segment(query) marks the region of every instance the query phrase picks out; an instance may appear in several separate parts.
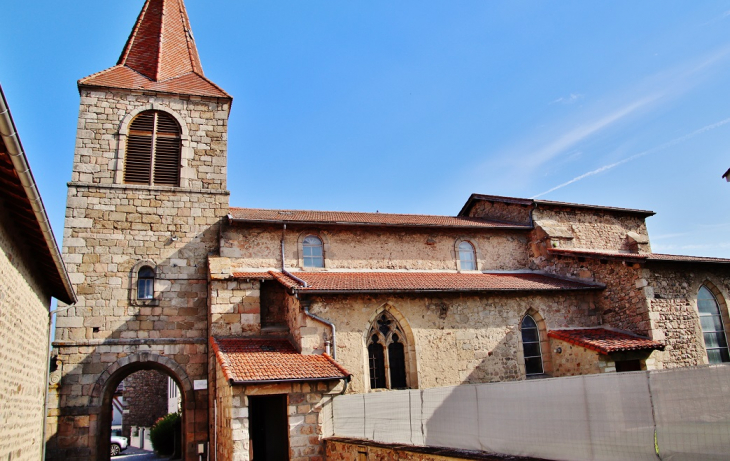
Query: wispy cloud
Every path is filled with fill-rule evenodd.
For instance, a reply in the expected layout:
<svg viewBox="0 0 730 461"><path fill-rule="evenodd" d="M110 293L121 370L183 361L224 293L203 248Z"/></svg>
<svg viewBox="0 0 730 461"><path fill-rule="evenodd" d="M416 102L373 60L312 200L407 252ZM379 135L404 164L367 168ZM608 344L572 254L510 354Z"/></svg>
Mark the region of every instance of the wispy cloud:
<svg viewBox="0 0 730 461"><path fill-rule="evenodd" d="M607 171L616 167L637 159L666 149L688 140L696 136L724 125L730 122L730 117L718 122L708 125L683 136L670 141L648 150L641 152L619 161L598 168L578 176L570 180L532 197L534 199L555 191L586 178Z"/></svg>
<svg viewBox="0 0 730 461"><path fill-rule="evenodd" d="M572 104L584 98L584 95L580 94L571 93L569 96L563 97L556 99L550 103L551 105L560 103L561 104Z"/></svg>
<svg viewBox="0 0 730 461"><path fill-rule="evenodd" d="M634 101L596 120L581 125L569 131L542 148L525 158L523 164L529 165L534 168L538 167L558 155L590 136L614 124L655 100L659 98L659 94Z"/></svg>

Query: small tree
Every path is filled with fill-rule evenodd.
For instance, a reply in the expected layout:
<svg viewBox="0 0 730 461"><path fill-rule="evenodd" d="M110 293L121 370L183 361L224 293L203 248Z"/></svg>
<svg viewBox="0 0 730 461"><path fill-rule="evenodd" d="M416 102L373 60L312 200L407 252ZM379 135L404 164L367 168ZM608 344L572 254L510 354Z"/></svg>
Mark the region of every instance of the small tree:
<svg viewBox="0 0 730 461"><path fill-rule="evenodd" d="M158 454L166 456L172 455L175 451L175 434L180 432L181 424L181 418L179 413L171 413L159 419L158 419L150 431L150 438L153 448Z"/></svg>

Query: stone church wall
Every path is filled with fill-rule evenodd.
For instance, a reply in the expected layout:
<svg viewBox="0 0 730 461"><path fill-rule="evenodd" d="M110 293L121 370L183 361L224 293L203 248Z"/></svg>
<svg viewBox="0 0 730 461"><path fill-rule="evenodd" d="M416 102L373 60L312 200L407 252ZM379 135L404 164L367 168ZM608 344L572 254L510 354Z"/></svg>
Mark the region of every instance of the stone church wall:
<svg viewBox="0 0 730 461"><path fill-rule="evenodd" d="M334 296L313 298L311 309L313 313L337 324L337 361L354 375L348 392L361 393L368 389L367 375L366 335L377 313L384 308L395 314L406 334L411 336L406 360L417 376L409 375L409 386L423 388L522 379L518 358L520 349L519 323L528 309L533 308L545 319L546 329L595 326L600 313L593 306L593 293L566 293L544 294L532 293L528 295L502 295L492 294L488 297L468 296ZM331 334L326 327L315 322L307 322L312 332L303 336L302 343L309 341L319 344L314 353L323 351L323 338Z"/></svg>
<svg viewBox="0 0 730 461"><path fill-rule="evenodd" d="M131 426L144 427L152 427L158 419L168 414L167 387L167 376L154 370L143 370L132 374L124 379L124 399L123 432L124 436L129 437Z"/></svg>
<svg viewBox="0 0 730 461"><path fill-rule="evenodd" d="M43 287L43 282L32 258L25 249L25 245L15 229L14 223L0 204L0 296L0 383L0 459L27 460L36 460L41 457L42 445L43 414L46 377L50 296Z"/></svg>
<svg viewBox="0 0 730 461"><path fill-rule="evenodd" d="M326 269L373 270L399 269L420 270L456 270L457 255L455 249L458 238L468 240L475 246L479 270L511 270L524 269L527 263L527 233L462 229L457 230L445 229L424 230L414 229L336 227L304 228L288 225L285 235L286 261L287 268L298 268L302 266L300 255L301 240L308 234L320 235L324 244ZM283 230L279 227L249 227L242 224L224 227L220 256L232 258L234 267L247 268L281 268L280 240Z"/></svg>

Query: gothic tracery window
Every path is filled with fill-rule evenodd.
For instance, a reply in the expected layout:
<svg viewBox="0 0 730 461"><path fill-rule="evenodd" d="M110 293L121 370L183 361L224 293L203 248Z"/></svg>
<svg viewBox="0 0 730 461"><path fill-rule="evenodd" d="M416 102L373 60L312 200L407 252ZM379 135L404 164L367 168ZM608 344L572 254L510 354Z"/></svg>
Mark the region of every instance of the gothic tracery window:
<svg viewBox="0 0 730 461"><path fill-rule="evenodd" d="M543 366L539 330L535 321L530 315L526 315L523 319L520 325L526 375L538 375L544 373Z"/></svg>
<svg viewBox="0 0 730 461"><path fill-rule="evenodd" d="M726 362L730 362L730 356L726 336L723 325L723 321L719 305L715 296L704 284L699 290L697 298L697 304L702 332L709 363L713 364Z"/></svg>
<svg viewBox="0 0 730 461"><path fill-rule="evenodd" d="M372 324L368 334L368 357L371 389L391 389L408 388L405 362L405 336L401 327L392 315L384 310Z"/></svg>

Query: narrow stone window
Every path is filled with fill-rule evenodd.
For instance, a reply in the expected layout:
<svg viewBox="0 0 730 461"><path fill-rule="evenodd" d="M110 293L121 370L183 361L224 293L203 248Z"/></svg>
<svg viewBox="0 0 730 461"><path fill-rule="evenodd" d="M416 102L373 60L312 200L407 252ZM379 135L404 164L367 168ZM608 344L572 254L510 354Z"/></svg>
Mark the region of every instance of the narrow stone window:
<svg viewBox="0 0 730 461"><path fill-rule="evenodd" d="M715 296L704 284L699 290L697 300L700 322L709 363L714 364L726 362L730 362L730 356L722 318L718 302Z"/></svg>
<svg viewBox="0 0 730 461"><path fill-rule="evenodd" d="M155 272L150 266L144 266L138 271L137 286L137 299L142 300L149 300L154 298L154 290Z"/></svg>
<svg viewBox="0 0 730 461"><path fill-rule="evenodd" d="M302 249L303 263L304 267L319 268L324 268L324 260L323 243L321 239L313 235L309 235L303 240Z"/></svg>
<svg viewBox="0 0 730 461"><path fill-rule="evenodd" d="M521 335L523 348L525 367L526 376L542 374L543 370L542 358L539 331L536 322L530 315L526 315L523 319L521 325Z"/></svg>
<svg viewBox="0 0 730 461"><path fill-rule="evenodd" d="M368 336L368 348L370 379L370 389L402 389L408 387L406 370L405 343L405 336L399 324L392 315L384 310L371 326Z"/></svg>
<svg viewBox="0 0 730 461"><path fill-rule="evenodd" d="M459 244L458 249L460 265L459 266L460 270L477 270L476 263L475 250L473 245L470 242L464 241Z"/></svg>
<svg viewBox="0 0 730 461"><path fill-rule="evenodd" d="M181 141L181 129L174 117L165 112L153 110L141 112L131 123L129 130L125 159L124 183L134 184L180 186Z"/></svg>

